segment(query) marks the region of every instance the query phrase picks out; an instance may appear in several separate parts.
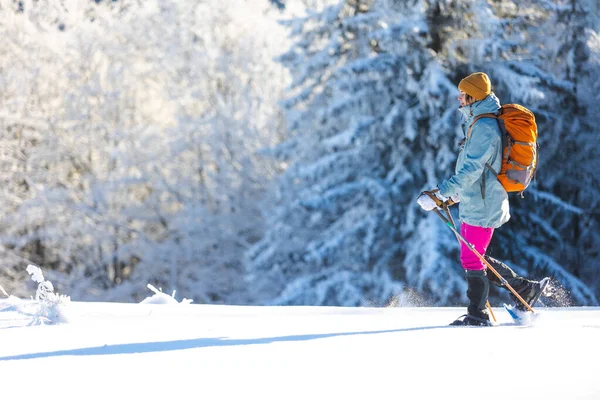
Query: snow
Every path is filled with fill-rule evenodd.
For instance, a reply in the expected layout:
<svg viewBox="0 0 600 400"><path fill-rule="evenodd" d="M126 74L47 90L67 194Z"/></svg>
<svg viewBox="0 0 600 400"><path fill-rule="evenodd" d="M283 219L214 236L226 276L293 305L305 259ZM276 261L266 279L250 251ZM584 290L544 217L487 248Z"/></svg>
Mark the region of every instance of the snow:
<svg viewBox="0 0 600 400"><path fill-rule="evenodd" d="M590 365L600 358L600 347L597 342L600 326L600 307L540 308L534 326L515 326L501 307L493 307L499 326L489 328L471 327L448 327L449 323L464 312L464 308L348 308L342 307L205 305L174 301L139 304L130 303L72 302L61 306L69 322L43 325L29 325L33 318L26 309L36 307L35 301L11 298L0 298L0 391L2 398L97 399L362 399L394 398L411 399L599 399L600 395L597 373ZM165 299L158 291L153 295Z"/></svg>
<svg viewBox="0 0 600 400"><path fill-rule="evenodd" d="M144 299L140 304L179 304L175 297L176 291L173 292L170 296L164 293L160 289L156 289L152 284L147 284L148 289L155 293L155 294ZM183 299L182 303L190 304L193 301L189 299Z"/></svg>

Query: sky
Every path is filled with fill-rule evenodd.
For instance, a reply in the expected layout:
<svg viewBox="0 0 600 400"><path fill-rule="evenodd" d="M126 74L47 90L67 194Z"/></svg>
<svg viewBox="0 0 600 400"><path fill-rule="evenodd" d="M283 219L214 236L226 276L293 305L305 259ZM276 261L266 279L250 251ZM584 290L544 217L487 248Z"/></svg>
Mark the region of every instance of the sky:
<svg viewBox="0 0 600 400"><path fill-rule="evenodd" d="M0 295L0 396L5 399L329 399L462 399L545 399L600 399L600 384L594 364L599 359L600 307L536 308L536 319L528 326L516 325L502 307L493 307L498 324L493 327L449 327L449 323L466 311L462 308L428 308L408 307L366 308L291 306L239 306L194 304L163 293L148 292L150 296L140 303L64 302L53 320L35 324L33 316L40 310L40 301Z"/></svg>

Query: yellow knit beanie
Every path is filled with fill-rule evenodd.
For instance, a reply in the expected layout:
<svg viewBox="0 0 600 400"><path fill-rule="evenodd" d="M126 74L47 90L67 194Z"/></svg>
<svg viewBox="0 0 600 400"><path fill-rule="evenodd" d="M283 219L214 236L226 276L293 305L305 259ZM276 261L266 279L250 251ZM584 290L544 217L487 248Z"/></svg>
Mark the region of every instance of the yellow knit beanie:
<svg viewBox="0 0 600 400"><path fill-rule="evenodd" d="M482 72L475 72L465 78L461 80L458 86L459 90L469 95L478 101L482 100L488 96L491 92L491 84L488 75Z"/></svg>

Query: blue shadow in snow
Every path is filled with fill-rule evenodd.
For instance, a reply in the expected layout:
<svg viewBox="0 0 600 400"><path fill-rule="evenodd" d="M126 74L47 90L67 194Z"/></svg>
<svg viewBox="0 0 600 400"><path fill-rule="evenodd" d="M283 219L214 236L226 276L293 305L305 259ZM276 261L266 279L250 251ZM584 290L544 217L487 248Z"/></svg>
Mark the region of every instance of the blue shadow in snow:
<svg viewBox="0 0 600 400"><path fill-rule="evenodd" d="M132 343L124 344L108 345L93 347L26 354L0 357L0 361L23 360L64 356L83 356L129 354L170 351L223 346L263 345L280 342L299 341L304 341L334 337L358 335L367 335L402 332L447 328L451 326L444 325L442 326L433 326L388 330L353 332L347 332L323 334L296 335L266 338L246 339L208 338L179 340L160 342Z"/></svg>

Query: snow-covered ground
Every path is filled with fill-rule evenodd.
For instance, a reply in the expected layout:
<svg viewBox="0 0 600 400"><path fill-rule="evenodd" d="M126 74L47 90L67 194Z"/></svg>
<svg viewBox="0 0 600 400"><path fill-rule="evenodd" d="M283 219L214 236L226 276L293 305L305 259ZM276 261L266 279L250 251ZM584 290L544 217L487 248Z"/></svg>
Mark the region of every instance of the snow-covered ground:
<svg viewBox="0 0 600 400"><path fill-rule="evenodd" d="M545 399L600 399L600 382L595 364L600 358L600 308L540 308L537 321L528 327L513 325L504 309L494 308L499 325L491 328L449 327L448 323L464 312L459 308L363 308L230 306L179 304L69 303L63 310L67 323L30 326L31 318L27 313L36 307L36 302L12 298L0 300L0 396L4 399L309 399Z"/></svg>

